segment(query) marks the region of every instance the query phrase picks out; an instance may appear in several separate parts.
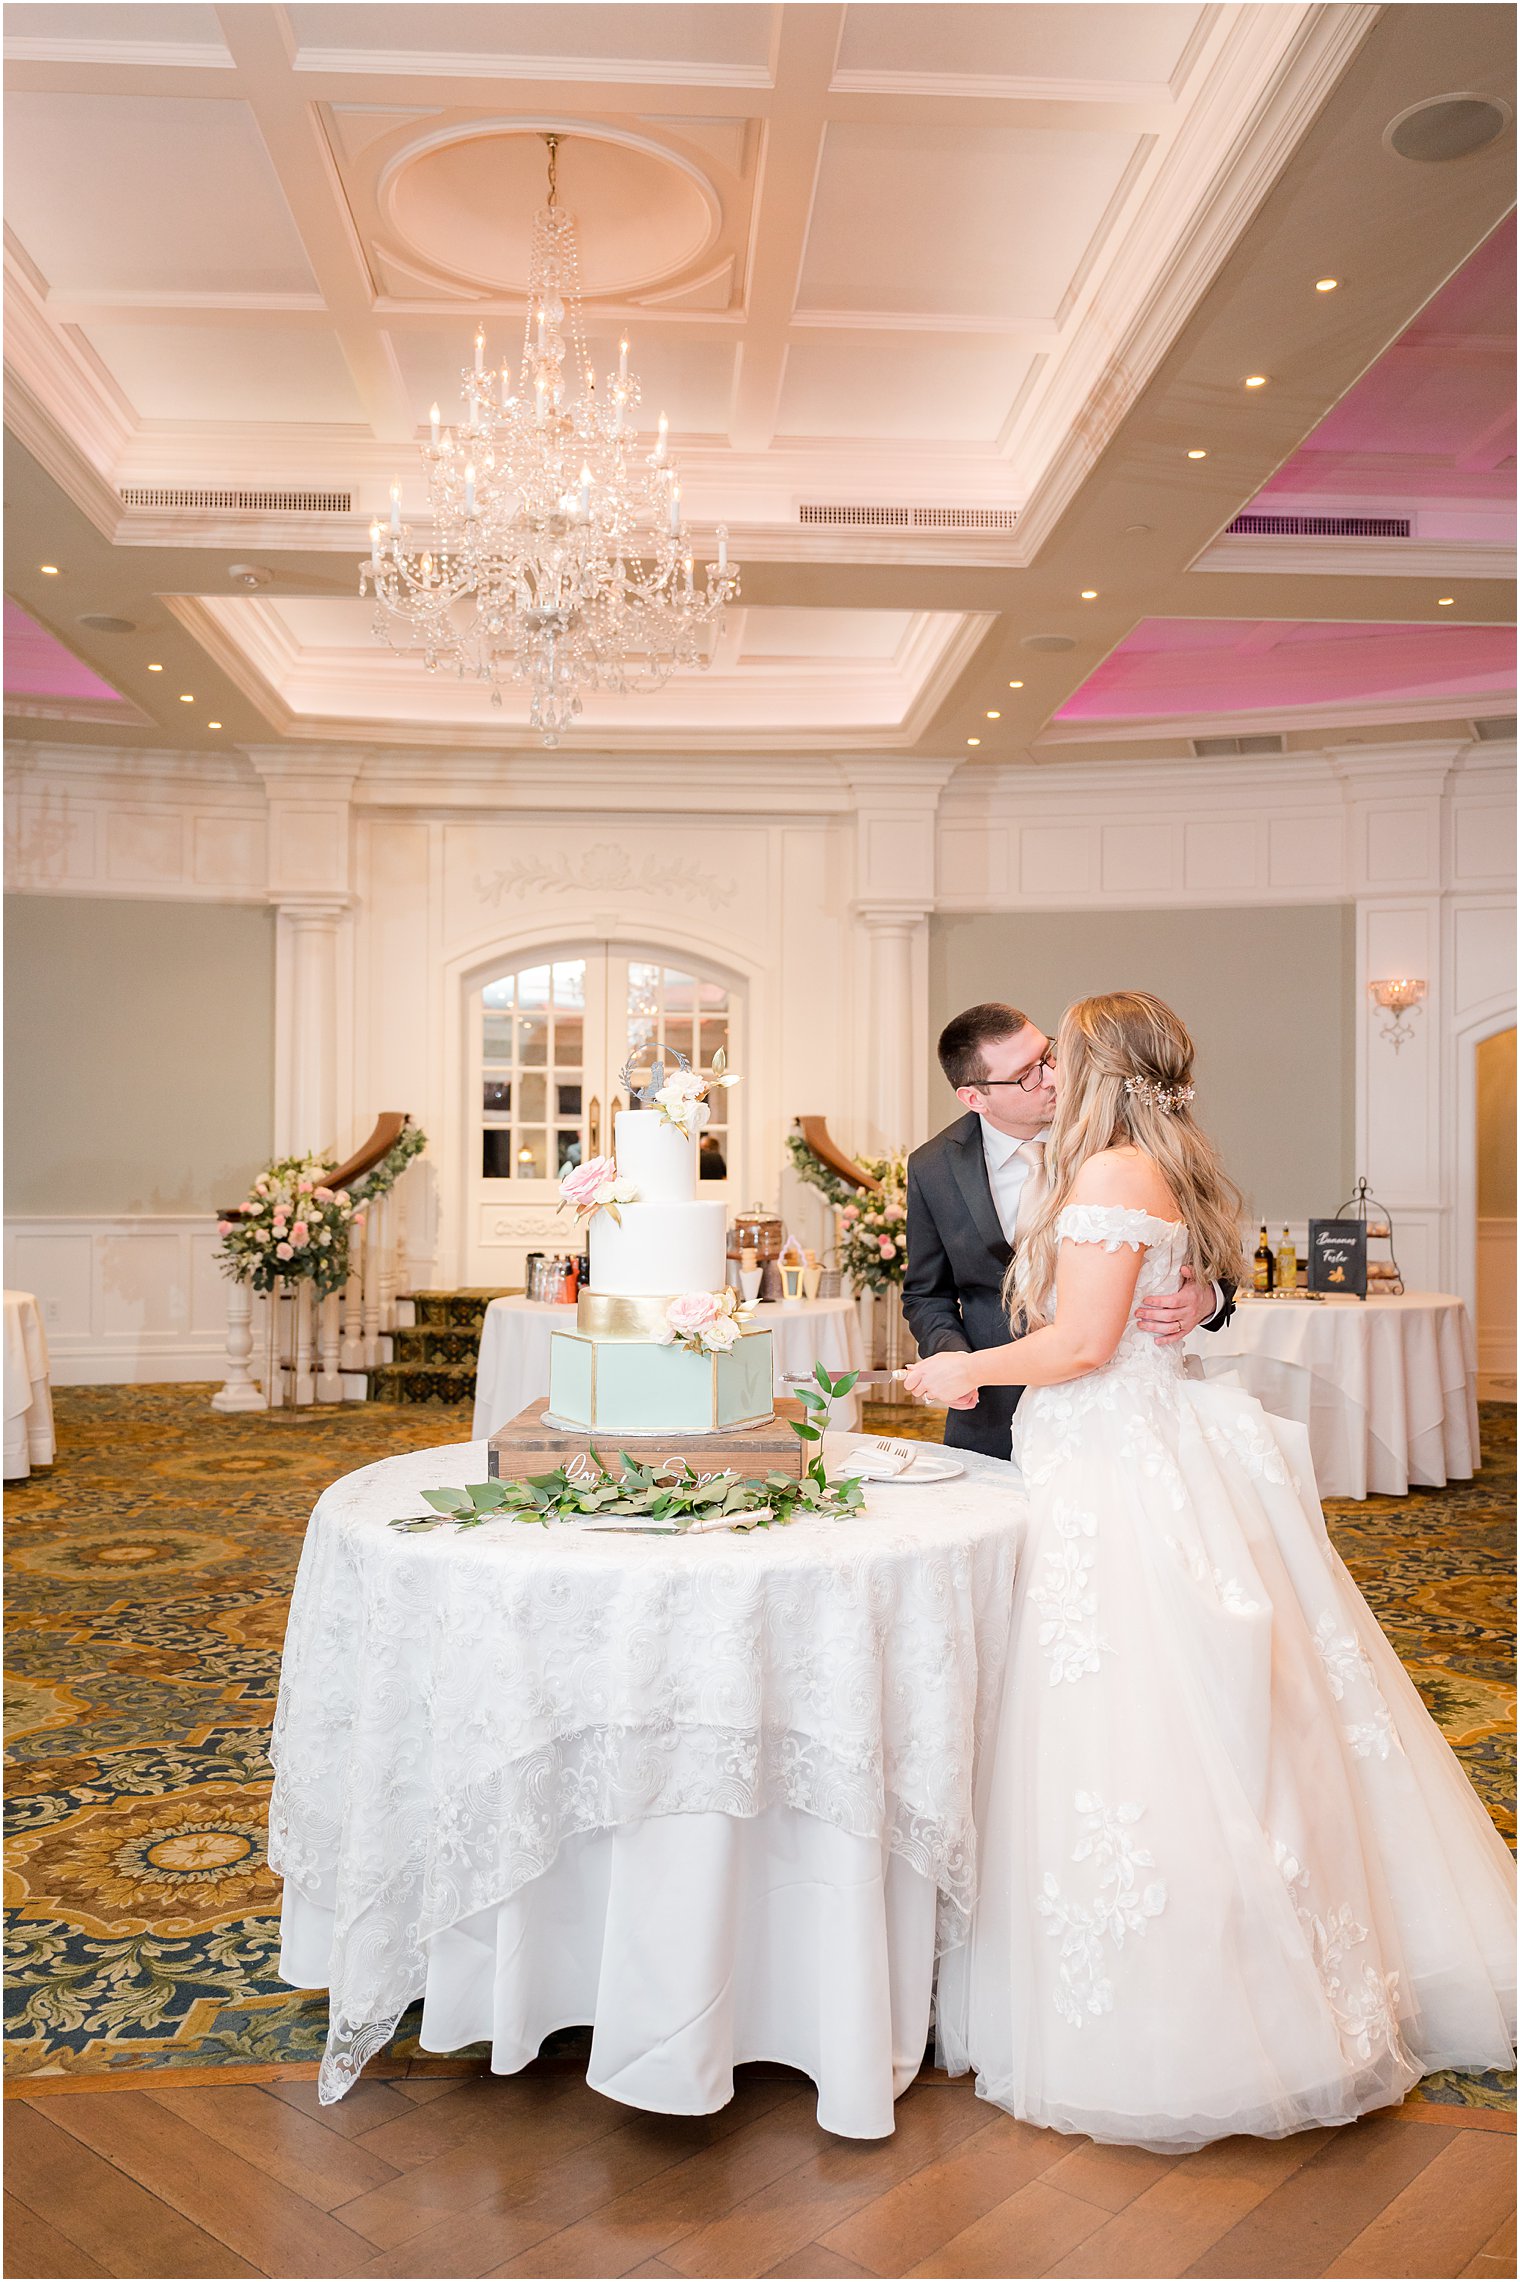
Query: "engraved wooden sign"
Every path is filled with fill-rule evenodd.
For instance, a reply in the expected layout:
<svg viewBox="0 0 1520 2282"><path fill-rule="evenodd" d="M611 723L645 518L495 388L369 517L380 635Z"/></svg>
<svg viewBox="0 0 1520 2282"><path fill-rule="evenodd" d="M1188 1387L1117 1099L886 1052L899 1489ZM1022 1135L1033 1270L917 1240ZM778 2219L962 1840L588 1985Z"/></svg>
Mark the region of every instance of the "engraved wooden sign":
<svg viewBox="0 0 1520 2282"><path fill-rule="evenodd" d="M590 1471L592 1443L608 1470L619 1473L619 1452L624 1448L643 1466L688 1465L703 1478L730 1471L749 1478L777 1472L798 1480L815 1445L806 1444L791 1430L790 1421L804 1422L804 1406L791 1398L776 1398L774 1419L754 1427L722 1430L703 1436L679 1433L632 1436L613 1434L595 1436L545 1423L546 1398L538 1399L490 1436L488 1471L492 1478L521 1479L575 1464Z"/></svg>

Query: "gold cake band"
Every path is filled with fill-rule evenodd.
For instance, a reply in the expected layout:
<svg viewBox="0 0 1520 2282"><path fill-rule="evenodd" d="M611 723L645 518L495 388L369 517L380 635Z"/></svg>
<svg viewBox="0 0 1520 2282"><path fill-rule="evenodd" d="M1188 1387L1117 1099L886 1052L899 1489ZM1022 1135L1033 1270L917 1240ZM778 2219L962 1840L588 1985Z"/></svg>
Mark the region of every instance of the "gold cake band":
<svg viewBox="0 0 1520 2282"><path fill-rule="evenodd" d="M620 1295L584 1291L577 1298L577 1329L582 1334L612 1339L647 1339L658 1336L667 1329L666 1312L678 1294L654 1295Z"/></svg>

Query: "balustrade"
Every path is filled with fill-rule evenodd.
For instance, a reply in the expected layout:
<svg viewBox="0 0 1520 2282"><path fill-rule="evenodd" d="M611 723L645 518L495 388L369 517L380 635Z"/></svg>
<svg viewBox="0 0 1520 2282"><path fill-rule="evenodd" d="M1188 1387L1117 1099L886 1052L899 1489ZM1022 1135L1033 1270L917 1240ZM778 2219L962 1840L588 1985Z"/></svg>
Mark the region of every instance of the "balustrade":
<svg viewBox="0 0 1520 2282"><path fill-rule="evenodd" d="M395 1188L368 1204L363 1225L350 1234L349 1275L343 1288L318 1301L309 1278L280 1283L261 1303L263 1351L259 1364L254 1363L254 1297L248 1285L229 1279L225 1382L212 1399L212 1408L225 1413L366 1398L365 1374L390 1358L390 1335L396 1328L406 1221L403 1194L407 1173ZM384 1113L364 1147L328 1177L333 1188L355 1188L394 1146L407 1121L402 1113ZM240 1209L233 1206L219 1216L235 1219Z"/></svg>

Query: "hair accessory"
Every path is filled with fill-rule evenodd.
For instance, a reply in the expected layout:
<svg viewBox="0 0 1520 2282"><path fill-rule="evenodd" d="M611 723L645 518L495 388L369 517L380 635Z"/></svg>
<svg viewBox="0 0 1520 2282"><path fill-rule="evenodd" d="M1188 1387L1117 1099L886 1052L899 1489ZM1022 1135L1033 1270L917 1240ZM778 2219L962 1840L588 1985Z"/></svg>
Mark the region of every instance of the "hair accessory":
<svg viewBox="0 0 1520 2282"><path fill-rule="evenodd" d="M1169 1117L1182 1105L1195 1099L1196 1088L1191 1084L1180 1084L1169 1087L1143 1075L1129 1075L1124 1081L1125 1091L1151 1103Z"/></svg>

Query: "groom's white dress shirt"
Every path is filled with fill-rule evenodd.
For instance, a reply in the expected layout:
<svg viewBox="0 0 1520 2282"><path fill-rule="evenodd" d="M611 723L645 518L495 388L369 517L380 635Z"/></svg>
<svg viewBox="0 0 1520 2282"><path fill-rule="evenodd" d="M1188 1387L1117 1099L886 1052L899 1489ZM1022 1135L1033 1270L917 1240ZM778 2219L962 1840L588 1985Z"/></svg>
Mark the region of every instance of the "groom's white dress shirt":
<svg viewBox="0 0 1520 2282"><path fill-rule="evenodd" d="M1029 1160L1019 1154L1026 1144L1019 1138L1000 1131L982 1115L980 1121L984 1155L993 1202L1006 1242L1013 1243L1020 1194L1031 1171ZM1215 1314L1223 1308L1224 1301L1219 1284L1212 1285ZM1046 1143L1050 1130L1048 1126L1035 1138Z"/></svg>

